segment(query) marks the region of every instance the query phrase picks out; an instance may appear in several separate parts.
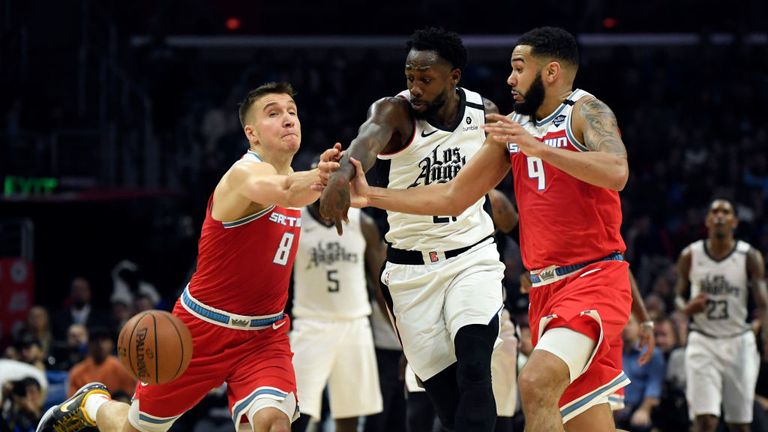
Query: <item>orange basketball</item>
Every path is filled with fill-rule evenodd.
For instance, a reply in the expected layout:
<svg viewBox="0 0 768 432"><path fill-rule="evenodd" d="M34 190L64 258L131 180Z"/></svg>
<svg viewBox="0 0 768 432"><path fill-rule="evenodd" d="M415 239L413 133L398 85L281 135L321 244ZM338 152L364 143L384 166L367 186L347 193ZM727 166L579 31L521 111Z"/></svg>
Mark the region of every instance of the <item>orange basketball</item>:
<svg viewBox="0 0 768 432"><path fill-rule="evenodd" d="M191 335L188 329L180 319L168 312L157 310L151 310L136 314L123 326L118 339L118 354L121 361L139 380L147 384L161 384L174 380L184 372L190 363L193 347Z"/></svg>

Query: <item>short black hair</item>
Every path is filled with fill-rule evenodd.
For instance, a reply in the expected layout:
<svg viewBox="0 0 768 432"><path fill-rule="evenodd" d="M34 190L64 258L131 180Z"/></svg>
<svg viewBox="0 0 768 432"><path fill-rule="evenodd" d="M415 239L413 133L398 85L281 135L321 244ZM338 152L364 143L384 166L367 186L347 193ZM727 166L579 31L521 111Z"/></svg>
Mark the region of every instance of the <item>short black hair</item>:
<svg viewBox="0 0 768 432"><path fill-rule="evenodd" d="M525 33L517 40L517 46L521 45L532 46L531 54L536 57L549 57L566 62L574 66L578 66L579 60L578 45L576 39L572 34L561 28L548 26L536 28Z"/></svg>
<svg viewBox="0 0 768 432"><path fill-rule="evenodd" d="M245 127L247 113L251 106L260 98L268 94L287 94L293 98L295 96L295 92L291 84L286 82L270 82L262 85L248 92L248 93L244 100L239 105L239 117L242 127Z"/></svg>
<svg viewBox="0 0 768 432"><path fill-rule="evenodd" d="M467 52L462 40L457 33L448 31L442 28L432 27L428 27L416 31L412 34L406 45L409 51L413 49L420 51L436 51L440 57L450 63L453 68L463 70L467 62Z"/></svg>
<svg viewBox="0 0 768 432"><path fill-rule="evenodd" d="M708 213L712 210L712 206L718 201L722 201L728 203L730 206L733 212L734 216L738 217L737 208L734 202L734 201L729 198L720 196L714 198L710 201L706 212Z"/></svg>

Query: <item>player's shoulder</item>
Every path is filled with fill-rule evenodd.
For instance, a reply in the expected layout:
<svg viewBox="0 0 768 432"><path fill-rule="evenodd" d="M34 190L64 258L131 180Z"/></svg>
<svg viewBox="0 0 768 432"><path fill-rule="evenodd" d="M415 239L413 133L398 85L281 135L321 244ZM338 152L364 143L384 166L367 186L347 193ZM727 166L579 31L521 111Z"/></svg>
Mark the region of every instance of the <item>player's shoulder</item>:
<svg viewBox="0 0 768 432"><path fill-rule="evenodd" d="M410 111L410 103L407 98L407 97L401 94L395 96L391 96L383 97L373 102L370 108L374 108L390 110L395 110L399 111L401 110Z"/></svg>
<svg viewBox="0 0 768 432"><path fill-rule="evenodd" d="M238 180L247 178L251 176L273 175L277 173L276 169L270 164L259 159L243 158L232 164L232 165L225 175L231 179L229 180Z"/></svg>
<svg viewBox="0 0 768 432"><path fill-rule="evenodd" d="M581 90L576 90L569 98L572 102L573 106L573 110L572 110L574 118L579 118L585 115L612 113L612 111L608 104L596 96L588 92Z"/></svg>
<svg viewBox="0 0 768 432"><path fill-rule="evenodd" d="M368 111L368 117L375 119L379 122L386 121L409 120L411 116L411 109L409 101L404 97L399 95L397 96L390 96L381 98L372 103Z"/></svg>
<svg viewBox="0 0 768 432"><path fill-rule="evenodd" d="M684 247L680 253L679 258L681 260L690 260L693 255L694 251L703 250L703 240L697 240Z"/></svg>
<svg viewBox="0 0 768 432"><path fill-rule="evenodd" d="M485 97L482 97L482 104L486 115L487 114L499 114L500 112L498 107L494 102L489 99Z"/></svg>
<svg viewBox="0 0 768 432"><path fill-rule="evenodd" d="M754 252L752 251L759 252L759 251L750 244L748 242L741 240L737 240L736 245L736 252L738 253L745 254L749 254Z"/></svg>

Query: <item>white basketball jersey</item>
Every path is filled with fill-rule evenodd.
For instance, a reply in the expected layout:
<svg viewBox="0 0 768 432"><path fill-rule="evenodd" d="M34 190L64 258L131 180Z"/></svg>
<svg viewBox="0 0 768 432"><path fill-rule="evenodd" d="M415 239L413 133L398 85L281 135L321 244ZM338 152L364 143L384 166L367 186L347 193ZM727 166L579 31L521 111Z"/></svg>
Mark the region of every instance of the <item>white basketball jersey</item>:
<svg viewBox="0 0 768 432"><path fill-rule="evenodd" d="M305 207L302 211L302 229L293 271L294 285L293 315L298 318L351 319L368 316L371 312L366 282L364 257L366 244L360 225L361 213L359 209L349 209L349 223L345 225L343 237L338 235L334 226L327 226L317 220Z"/></svg>
<svg viewBox="0 0 768 432"><path fill-rule="evenodd" d="M481 147L485 139L485 132L479 127L486 122L482 97L477 93L461 88L457 88L460 98L460 103L456 124L447 129L436 126L423 119L414 119L414 135L406 147L394 154L378 154L376 185L396 189L405 189L447 182L454 178L462 167L472 158ZM483 197L456 217L442 215L424 216L387 211L389 228L384 238L395 248L409 250L450 250L469 246L492 234L494 229L487 197ZM401 92L398 96L410 98L408 90Z"/></svg>
<svg viewBox="0 0 768 432"><path fill-rule="evenodd" d="M721 260L714 260L707 249L705 240L700 240L689 245L691 252L691 267L689 277L691 284L691 298L695 297L700 293L705 292L709 297L705 311L692 316L691 329L699 331L706 335L717 337L727 337L740 334L750 329L748 321L748 299L749 293L747 267L747 254L751 247L747 242L737 241L736 246L730 254Z"/></svg>

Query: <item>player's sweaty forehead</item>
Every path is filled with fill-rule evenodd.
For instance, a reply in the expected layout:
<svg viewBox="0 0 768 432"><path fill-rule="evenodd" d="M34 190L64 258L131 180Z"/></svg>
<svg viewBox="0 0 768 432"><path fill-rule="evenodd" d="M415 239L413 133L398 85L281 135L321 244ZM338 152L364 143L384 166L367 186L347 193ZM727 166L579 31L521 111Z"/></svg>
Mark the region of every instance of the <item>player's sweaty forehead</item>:
<svg viewBox="0 0 768 432"><path fill-rule="evenodd" d="M405 64L405 70L408 72L423 72L431 69L435 66L440 64L449 66L447 62L439 56L439 55L436 51L418 50L412 49L407 56Z"/></svg>
<svg viewBox="0 0 768 432"><path fill-rule="evenodd" d="M734 213L732 205L729 201L723 200L716 200L710 205L709 213L719 213L717 212Z"/></svg>
<svg viewBox="0 0 768 432"><path fill-rule="evenodd" d="M533 62L532 47L528 45L517 45L513 50L511 57L511 63L520 62L524 63L529 63Z"/></svg>
<svg viewBox="0 0 768 432"><path fill-rule="evenodd" d="M263 112L273 107L290 108L296 109L296 104L293 98L289 94L272 93L263 96L254 103L255 110L258 112Z"/></svg>

